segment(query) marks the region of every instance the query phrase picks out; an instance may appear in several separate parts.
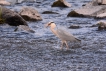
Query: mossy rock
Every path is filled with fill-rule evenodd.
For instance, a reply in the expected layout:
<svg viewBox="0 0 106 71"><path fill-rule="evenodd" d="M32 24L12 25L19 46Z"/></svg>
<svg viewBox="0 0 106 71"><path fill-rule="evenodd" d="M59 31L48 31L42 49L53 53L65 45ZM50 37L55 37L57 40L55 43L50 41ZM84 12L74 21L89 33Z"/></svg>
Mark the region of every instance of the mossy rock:
<svg viewBox="0 0 106 71"><path fill-rule="evenodd" d="M97 21L98 29L99 30L106 30L106 21L99 21L98 23Z"/></svg>
<svg viewBox="0 0 106 71"><path fill-rule="evenodd" d="M85 16L74 11L72 11L66 16L69 17L83 17Z"/></svg>
<svg viewBox="0 0 106 71"><path fill-rule="evenodd" d="M4 19L0 19L0 24L4 24L5 22L5 20Z"/></svg>

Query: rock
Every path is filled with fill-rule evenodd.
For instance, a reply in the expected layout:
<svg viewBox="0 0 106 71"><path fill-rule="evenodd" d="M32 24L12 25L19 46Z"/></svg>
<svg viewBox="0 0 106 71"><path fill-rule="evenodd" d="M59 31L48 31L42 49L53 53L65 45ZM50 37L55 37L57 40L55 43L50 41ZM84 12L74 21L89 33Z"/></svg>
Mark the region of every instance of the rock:
<svg viewBox="0 0 106 71"><path fill-rule="evenodd" d="M37 0L17 0L17 3L28 2L35 2Z"/></svg>
<svg viewBox="0 0 106 71"><path fill-rule="evenodd" d="M25 20L30 21L38 21L42 20L42 19L39 13L38 12L38 11L31 7L23 7L19 13Z"/></svg>
<svg viewBox="0 0 106 71"><path fill-rule="evenodd" d="M95 17L97 18L106 18L106 12L101 14L100 14Z"/></svg>
<svg viewBox="0 0 106 71"><path fill-rule="evenodd" d="M36 31L34 31L30 28L28 27L30 26L20 25L19 24L17 31L19 29L20 30L24 30L28 32L34 33Z"/></svg>
<svg viewBox="0 0 106 71"><path fill-rule="evenodd" d="M102 0L102 4L106 4L106 0Z"/></svg>
<svg viewBox="0 0 106 71"><path fill-rule="evenodd" d="M86 4L84 5L88 7L91 6L98 6L100 4L96 1L91 1L93 2L90 2Z"/></svg>
<svg viewBox="0 0 106 71"><path fill-rule="evenodd" d="M102 6L104 7L100 6L103 7L98 11L94 13L94 17L97 18L106 18L106 5Z"/></svg>
<svg viewBox="0 0 106 71"><path fill-rule="evenodd" d="M106 4L106 0L96 0L99 5L103 5Z"/></svg>
<svg viewBox="0 0 106 71"><path fill-rule="evenodd" d="M17 13L11 10L6 8L7 7L1 7L1 10L2 18L5 19L5 22L12 26L27 25L26 21Z"/></svg>
<svg viewBox="0 0 106 71"><path fill-rule="evenodd" d="M71 11L67 16L70 17L101 17L102 18L103 16L103 19L106 15L105 16L106 10L106 5L99 5L95 3L97 2L91 2L87 4L81 8Z"/></svg>
<svg viewBox="0 0 106 71"><path fill-rule="evenodd" d="M4 0L0 0L0 5L12 5L10 3Z"/></svg>
<svg viewBox="0 0 106 71"><path fill-rule="evenodd" d="M94 25L90 26L91 27L98 27L97 24L92 24Z"/></svg>
<svg viewBox="0 0 106 71"><path fill-rule="evenodd" d="M98 27L98 30L102 30L105 29L106 31L106 21L100 20L102 21L98 21L97 23Z"/></svg>
<svg viewBox="0 0 106 71"><path fill-rule="evenodd" d="M4 24L5 22L5 20L0 18L0 24Z"/></svg>
<svg viewBox="0 0 106 71"><path fill-rule="evenodd" d="M35 2L37 0L6 0L9 2L13 5L18 3L27 2Z"/></svg>
<svg viewBox="0 0 106 71"><path fill-rule="evenodd" d="M71 5L67 2L64 0L57 0L59 1L55 1L52 6L53 7L71 7Z"/></svg>
<svg viewBox="0 0 106 71"><path fill-rule="evenodd" d="M49 11L45 11L41 14L60 14L55 12Z"/></svg>
<svg viewBox="0 0 106 71"><path fill-rule="evenodd" d="M68 17L84 17L84 15L82 14L80 14L75 11L71 11L67 16Z"/></svg>
<svg viewBox="0 0 106 71"><path fill-rule="evenodd" d="M77 9L71 12L66 16L70 17L68 16L73 17L96 17L98 11L99 13L100 9L101 11L103 7L97 6L94 6L90 7L83 7L79 9Z"/></svg>
<svg viewBox="0 0 106 71"><path fill-rule="evenodd" d="M16 4L17 2L17 0L5 0L7 1L12 5Z"/></svg>
<svg viewBox="0 0 106 71"><path fill-rule="evenodd" d="M75 29L82 28L78 25L72 25L68 28Z"/></svg>
<svg viewBox="0 0 106 71"><path fill-rule="evenodd" d="M29 29L30 29L26 21L17 13L5 7L0 6L2 7L0 7L1 11L1 17L5 22L6 23L12 26L21 26L19 25L27 26L27 29L25 30ZM31 30L31 31L32 31L33 30ZM29 30L29 31L30 31L30 30Z"/></svg>

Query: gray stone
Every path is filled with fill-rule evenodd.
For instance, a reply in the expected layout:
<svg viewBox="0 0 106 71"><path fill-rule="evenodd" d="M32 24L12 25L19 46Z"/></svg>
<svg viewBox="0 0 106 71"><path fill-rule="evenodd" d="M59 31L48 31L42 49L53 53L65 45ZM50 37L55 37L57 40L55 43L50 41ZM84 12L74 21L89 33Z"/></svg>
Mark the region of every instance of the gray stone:
<svg viewBox="0 0 106 71"><path fill-rule="evenodd" d="M10 3L4 0L0 0L0 5L12 5Z"/></svg>
<svg viewBox="0 0 106 71"><path fill-rule="evenodd" d="M76 29L81 28L79 25L72 25L68 28L72 29Z"/></svg>
<svg viewBox="0 0 106 71"><path fill-rule="evenodd" d="M71 4L70 4L64 0L57 0L59 1L55 1L52 6L53 7L71 7Z"/></svg>
<svg viewBox="0 0 106 71"><path fill-rule="evenodd" d="M97 22L98 28L98 30L104 30L105 29L106 31L106 21L102 20Z"/></svg>
<svg viewBox="0 0 106 71"><path fill-rule="evenodd" d="M106 4L106 0L103 0L102 3L102 4Z"/></svg>
<svg viewBox="0 0 106 71"><path fill-rule="evenodd" d="M5 0L11 3L13 5L17 3L28 2L33 2L37 0Z"/></svg>
<svg viewBox="0 0 106 71"><path fill-rule="evenodd" d="M0 7L1 9L1 14L3 19L5 19L5 22L12 26L26 25L27 25L26 21L17 13L5 7L0 6L2 7Z"/></svg>
<svg viewBox="0 0 106 71"><path fill-rule="evenodd" d="M31 7L23 7L19 13L25 20L30 21L41 21L42 19L39 13L38 12L38 11Z"/></svg>
<svg viewBox="0 0 106 71"><path fill-rule="evenodd" d="M103 5L101 4L106 4L106 0L92 0L94 1L98 2L96 3Z"/></svg>
<svg viewBox="0 0 106 71"><path fill-rule="evenodd" d="M59 14L57 12L47 11L45 11L41 14Z"/></svg>
<svg viewBox="0 0 106 71"><path fill-rule="evenodd" d="M82 7L78 9L72 11L66 16L71 17L92 17L101 18L105 18L106 16L106 5L99 5L95 2L91 2Z"/></svg>
<svg viewBox="0 0 106 71"><path fill-rule="evenodd" d="M23 27L21 28L24 30L31 32L35 32L32 30L31 30L26 21L17 13L5 7L0 6L2 7L0 7L1 11L1 18L4 19L4 22L12 26L18 26L22 25L23 26L25 26L28 27L23 29ZM18 28L17 27L17 29L18 29Z"/></svg>
<svg viewBox="0 0 106 71"><path fill-rule="evenodd" d="M99 18L105 18L106 16L106 12L101 14L100 14L95 17Z"/></svg>

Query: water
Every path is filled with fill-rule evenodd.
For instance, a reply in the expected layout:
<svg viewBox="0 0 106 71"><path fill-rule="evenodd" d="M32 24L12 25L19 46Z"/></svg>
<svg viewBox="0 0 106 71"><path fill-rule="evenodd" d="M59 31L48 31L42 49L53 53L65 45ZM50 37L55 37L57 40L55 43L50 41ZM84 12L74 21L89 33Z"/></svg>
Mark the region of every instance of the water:
<svg viewBox="0 0 106 71"><path fill-rule="evenodd" d="M32 2L37 0L5 0L11 3L13 5L17 3L22 3L24 1L28 2L26 1Z"/></svg>
<svg viewBox="0 0 106 71"><path fill-rule="evenodd" d="M14 32L15 27L14 27L7 25L0 25L0 71L105 71L106 69L106 45L106 31L97 31L97 27L91 27L94 23L95 25L98 20L91 18L79 18L67 17L67 15L71 10L76 9L80 7L84 4L89 2L91 0L66 0L73 5L72 6L71 8L65 8L53 7L52 9L51 4L55 1L51 0L38 0L34 3L31 3L25 2L21 4L18 4L14 6L6 6L9 8L13 10L18 11L20 10L22 6L30 6L35 8L41 15L43 19L43 21L33 22L27 22L30 27L37 32L33 34L24 31L20 31ZM76 37L80 39L81 39L81 44L79 43L69 43L70 49L69 51L66 51L65 47L64 50L60 50L60 40L52 34L49 28L45 28L44 25L45 24L49 22L50 21L54 21L58 26L60 25L65 27L63 28L65 28ZM81 26L81 28L77 29L69 29L68 27L73 24L75 24ZM59 13L60 14L42 14L42 12L47 11L51 11Z"/></svg>

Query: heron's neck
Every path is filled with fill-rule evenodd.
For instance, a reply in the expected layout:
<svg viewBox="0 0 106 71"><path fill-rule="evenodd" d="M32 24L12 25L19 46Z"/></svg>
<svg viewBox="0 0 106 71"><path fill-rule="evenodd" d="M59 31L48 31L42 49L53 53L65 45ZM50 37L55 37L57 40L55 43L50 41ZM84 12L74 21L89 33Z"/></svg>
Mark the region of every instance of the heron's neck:
<svg viewBox="0 0 106 71"><path fill-rule="evenodd" d="M56 35L57 35L57 31L56 33L57 28L51 28L53 27L50 28L52 32Z"/></svg>

